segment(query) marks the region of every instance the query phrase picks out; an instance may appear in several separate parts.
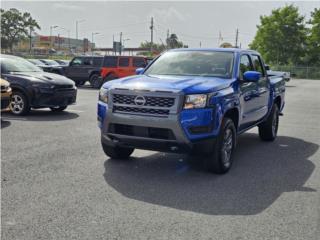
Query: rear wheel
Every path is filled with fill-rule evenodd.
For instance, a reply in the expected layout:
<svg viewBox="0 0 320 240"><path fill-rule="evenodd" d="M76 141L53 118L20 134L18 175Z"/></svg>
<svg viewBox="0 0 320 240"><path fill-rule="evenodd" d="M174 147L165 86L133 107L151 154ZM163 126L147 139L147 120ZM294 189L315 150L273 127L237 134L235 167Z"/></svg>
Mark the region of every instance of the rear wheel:
<svg viewBox="0 0 320 240"><path fill-rule="evenodd" d="M103 151L104 151L106 155L113 159L128 159L133 152L134 150L134 148L121 147L117 146L111 146L107 145L102 142L101 144L102 144Z"/></svg>
<svg viewBox="0 0 320 240"><path fill-rule="evenodd" d="M90 85L94 88L100 88L101 84L102 84L100 78L99 80L99 75L97 74L92 74L90 77L90 81L89 79Z"/></svg>
<svg viewBox="0 0 320 240"><path fill-rule="evenodd" d="M279 109L277 104L274 104L268 117L266 121L262 123L258 126L259 128L259 135L262 140L267 141L274 141L277 136L278 127L279 123Z"/></svg>
<svg viewBox="0 0 320 240"><path fill-rule="evenodd" d="M107 76L106 77L104 80L104 82L110 81L119 78L117 76L111 73L112 74L110 74Z"/></svg>
<svg viewBox="0 0 320 240"><path fill-rule="evenodd" d="M64 111L67 107L68 106L60 106L56 107L50 107L51 111L56 112L60 112Z"/></svg>
<svg viewBox="0 0 320 240"><path fill-rule="evenodd" d="M22 92L18 91L13 91L11 98L10 105L9 105L11 112L15 115L23 115L27 114L30 110L30 108L29 103L27 98Z"/></svg>
<svg viewBox="0 0 320 240"><path fill-rule="evenodd" d="M204 159L205 168L211 172L219 174L223 174L229 171L232 165L232 154L235 147L236 141L236 130L233 122L230 118L225 118L222 122L220 132L213 147L213 151Z"/></svg>

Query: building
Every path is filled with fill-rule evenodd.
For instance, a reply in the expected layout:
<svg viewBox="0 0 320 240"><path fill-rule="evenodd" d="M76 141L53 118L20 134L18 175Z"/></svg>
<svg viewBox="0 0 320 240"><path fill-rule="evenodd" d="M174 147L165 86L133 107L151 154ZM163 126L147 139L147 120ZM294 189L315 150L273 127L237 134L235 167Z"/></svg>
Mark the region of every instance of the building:
<svg viewBox="0 0 320 240"><path fill-rule="evenodd" d="M31 37L31 47L30 44L30 40L28 39L20 41L16 49L23 52L31 52L35 54L41 54L60 53L65 54L85 52L91 51L92 48L95 48L95 44L90 42L88 39L80 39L68 38L61 36L52 36L36 35Z"/></svg>

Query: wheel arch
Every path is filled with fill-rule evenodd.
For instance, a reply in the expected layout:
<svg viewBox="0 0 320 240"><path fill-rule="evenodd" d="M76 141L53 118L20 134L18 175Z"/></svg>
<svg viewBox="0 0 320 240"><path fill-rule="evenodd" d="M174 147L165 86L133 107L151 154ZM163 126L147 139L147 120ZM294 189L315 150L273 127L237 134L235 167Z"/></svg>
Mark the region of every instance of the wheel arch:
<svg viewBox="0 0 320 240"><path fill-rule="evenodd" d="M224 118L230 118L233 122L235 126L236 130L238 130L239 120L239 109L235 107L233 108L231 108L226 111L224 115Z"/></svg>

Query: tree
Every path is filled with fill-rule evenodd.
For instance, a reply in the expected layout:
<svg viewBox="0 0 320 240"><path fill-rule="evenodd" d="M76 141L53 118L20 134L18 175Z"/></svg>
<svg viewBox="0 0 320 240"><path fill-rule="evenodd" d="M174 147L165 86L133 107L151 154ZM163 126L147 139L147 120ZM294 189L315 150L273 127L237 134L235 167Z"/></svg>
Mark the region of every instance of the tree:
<svg viewBox="0 0 320 240"><path fill-rule="evenodd" d="M320 9L314 9L314 10L311 14L311 20L307 23L311 24L311 28L307 39L308 48L307 49L307 55L305 61L308 65L319 65L320 63Z"/></svg>
<svg viewBox="0 0 320 240"><path fill-rule="evenodd" d="M40 27L36 21L31 17L30 13L25 12L23 13L16 9L12 8L6 11L0 8L1 14L1 42L2 48L9 48L12 53L13 46L18 43L19 40L28 37L30 31L34 31L36 29L40 29Z"/></svg>
<svg viewBox="0 0 320 240"><path fill-rule="evenodd" d="M255 37L253 41L249 46L254 49L260 52L268 63L279 64L294 64L299 63L304 55L306 47L306 38L307 30L304 21L304 17L299 15L298 8L291 5L290 5L273 10L271 16L261 16L260 18L261 24L257 26L258 29Z"/></svg>
<svg viewBox="0 0 320 240"><path fill-rule="evenodd" d="M177 35L173 33L174 34L170 34L170 35L166 40L166 41L168 48L172 49L173 48L178 48L187 47L189 46L185 46L180 40L179 42Z"/></svg>
<svg viewBox="0 0 320 240"><path fill-rule="evenodd" d="M152 45L152 49L157 52L161 52L165 50L166 48L167 47L163 44L161 44L153 43ZM144 48L151 49L151 42L150 42L144 41L146 42L142 42L140 45L140 48Z"/></svg>

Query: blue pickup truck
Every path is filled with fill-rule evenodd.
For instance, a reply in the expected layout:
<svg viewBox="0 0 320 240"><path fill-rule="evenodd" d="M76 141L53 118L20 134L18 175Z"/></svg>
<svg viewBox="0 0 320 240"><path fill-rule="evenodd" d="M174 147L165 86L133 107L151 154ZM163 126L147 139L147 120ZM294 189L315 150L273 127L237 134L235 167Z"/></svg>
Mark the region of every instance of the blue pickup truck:
<svg viewBox="0 0 320 240"><path fill-rule="evenodd" d="M124 159L129 158L135 148L161 151L182 153L189 152L203 155L204 168L219 175L225 173L231 168L233 160L232 155L238 135L256 126L259 128L259 137L265 141L272 141L276 138L279 120L284 104L285 82L282 76L268 76L267 68L258 52L250 50L234 49L202 49L176 49L168 51L160 55L144 69L137 69L137 75L107 82L100 89L98 105L98 124L101 130L101 139L102 147L106 155L114 159Z"/></svg>

